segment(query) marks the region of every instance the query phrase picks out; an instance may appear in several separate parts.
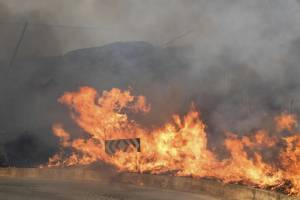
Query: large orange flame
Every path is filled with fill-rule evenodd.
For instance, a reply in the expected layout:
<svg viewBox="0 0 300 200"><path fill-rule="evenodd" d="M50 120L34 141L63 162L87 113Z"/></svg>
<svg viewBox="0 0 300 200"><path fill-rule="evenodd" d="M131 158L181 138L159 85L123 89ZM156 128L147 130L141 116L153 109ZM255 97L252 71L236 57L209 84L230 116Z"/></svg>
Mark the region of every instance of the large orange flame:
<svg viewBox="0 0 300 200"><path fill-rule="evenodd" d="M61 151L49 159L48 167L83 165L87 165L101 161L111 164L121 171L139 172L140 173L147 172L155 174L168 172L178 176L211 177L227 182L237 182L270 189L283 188L287 193L300 195L300 134L294 133L297 123L296 116L284 113L274 119L276 132L289 131L291 136L281 137L277 134L269 134L268 130L262 129L253 134L246 136L240 137L232 133L227 133L227 138L224 143L225 147L229 153L228 157L222 160L218 159L216 153L208 149L207 144L206 126L200 118L199 113L193 105L188 113L184 116L174 115L171 121L161 127L153 130L146 129L135 121L128 118L127 112L146 113L151 110L144 96L134 96L128 91L124 91L115 88L110 91L105 91L99 96L95 89L88 87L82 87L78 92L67 92L59 99L60 103L64 104L70 108L71 116L78 126L87 133L88 137L75 139L72 134L67 132L60 123L53 125L53 133L60 138ZM120 151L113 155L106 155L104 141L114 139L125 139L128 138L141 138L141 152L137 152L136 148L131 148L130 153ZM263 151L274 148L281 149L272 155L274 162L269 162L264 158ZM65 149L72 149L72 154L67 156L63 153Z"/></svg>

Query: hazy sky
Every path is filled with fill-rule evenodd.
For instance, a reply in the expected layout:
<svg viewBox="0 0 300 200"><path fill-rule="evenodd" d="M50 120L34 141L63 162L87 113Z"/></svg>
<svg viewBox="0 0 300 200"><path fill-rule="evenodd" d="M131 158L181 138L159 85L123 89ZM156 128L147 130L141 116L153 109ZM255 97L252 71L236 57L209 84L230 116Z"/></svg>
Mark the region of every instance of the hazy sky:
<svg viewBox="0 0 300 200"><path fill-rule="evenodd" d="M186 32L194 29L207 23L207 19L201 14L205 7L206 1L188 1L190 2L176 0L168 1L154 1L120 0L55 0L28 0L24 1L16 0L0 0L1 9L0 16L0 21L7 21L22 22L26 20L33 24L65 25L70 27L55 26L51 28L51 33L55 34L56 39L62 44L63 52L74 49L95 46L100 46L107 43L115 41L124 41L141 40L148 41L154 44L161 45ZM43 32L38 31L35 26L29 30L34 36L35 40L39 40ZM78 27L93 27L86 29ZM203 33L207 30L203 28Z"/></svg>
<svg viewBox="0 0 300 200"><path fill-rule="evenodd" d="M176 40L172 45L187 45L199 47L215 54L224 48L232 48L239 53L241 49L246 54L240 55L239 59L247 59L263 52L274 49L279 50L278 45L284 47L288 42L300 36L300 5L298 0L242 0L238 1L234 0L219 1L215 0L153 0L149 1L133 0L28 0L0 0L1 9L0 16L1 21L22 21L27 20L33 23L41 23L45 24L74 26L76 27L54 27L44 32L38 27L32 27L28 30L36 41L47 39L46 32L50 32L60 44L63 52L74 49L101 45L115 41L124 41L141 40L148 41L156 45L162 45L179 36L186 35L180 39ZM97 27L89 29L76 28L77 26L90 27ZM26 38L30 44L32 38ZM37 49L34 53L44 51ZM42 55L49 53L45 51ZM32 54L29 50L28 55Z"/></svg>

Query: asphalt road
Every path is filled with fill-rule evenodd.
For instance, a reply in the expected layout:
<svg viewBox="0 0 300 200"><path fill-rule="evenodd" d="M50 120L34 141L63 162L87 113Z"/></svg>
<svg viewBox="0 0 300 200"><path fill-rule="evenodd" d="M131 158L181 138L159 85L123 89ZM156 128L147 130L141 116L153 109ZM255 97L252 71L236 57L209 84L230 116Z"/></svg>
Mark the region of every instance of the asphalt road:
<svg viewBox="0 0 300 200"><path fill-rule="evenodd" d="M218 199L203 195L158 189L128 185L112 183L102 183L98 181L75 181L55 180L51 180L27 178L18 178L0 177L0 200L218 200Z"/></svg>

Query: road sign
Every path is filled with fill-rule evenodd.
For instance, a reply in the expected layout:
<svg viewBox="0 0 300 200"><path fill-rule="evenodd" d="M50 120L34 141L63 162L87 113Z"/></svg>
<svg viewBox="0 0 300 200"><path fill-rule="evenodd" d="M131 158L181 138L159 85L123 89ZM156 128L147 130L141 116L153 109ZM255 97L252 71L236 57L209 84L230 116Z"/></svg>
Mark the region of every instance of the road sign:
<svg viewBox="0 0 300 200"><path fill-rule="evenodd" d="M128 139L110 140L106 140L105 143L105 152L108 154L112 155L116 153L118 151L129 152L130 150L130 149L134 148L139 152L141 151L140 142L140 138L136 138L132 139Z"/></svg>

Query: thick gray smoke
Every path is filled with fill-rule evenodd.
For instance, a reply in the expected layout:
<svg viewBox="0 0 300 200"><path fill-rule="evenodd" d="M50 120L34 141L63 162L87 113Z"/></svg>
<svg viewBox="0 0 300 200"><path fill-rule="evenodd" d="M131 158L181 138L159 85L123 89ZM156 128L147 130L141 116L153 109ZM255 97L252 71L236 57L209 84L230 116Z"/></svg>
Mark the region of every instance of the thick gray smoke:
<svg viewBox="0 0 300 200"><path fill-rule="evenodd" d="M299 78L300 72L299 62L300 48L300 3L295 0L268 0L240 1L230 0L220 1L204 0L200 1L168 0L141 1L137 0L120 1L98 0L75 1L67 0L63 1L29 0L21 6L17 0L1 0L0 11L1 28L0 33L0 140L0 165L29 166L46 162L48 157L57 150L57 140L52 136L51 125L56 122L63 122L74 132L80 134L80 130L72 123L65 108L57 103L57 99L65 91L77 90L81 86L92 86L100 90L108 90L115 86L124 89L131 87L134 93L145 95L152 105L152 111L146 116L138 116L139 122L151 128L159 125L169 119L173 113L186 113L191 103L195 102L208 126L210 144L214 146L219 144L226 131L233 131L241 134L245 134L258 128L268 126L274 115L283 112L292 112L299 115L300 82Z"/></svg>

